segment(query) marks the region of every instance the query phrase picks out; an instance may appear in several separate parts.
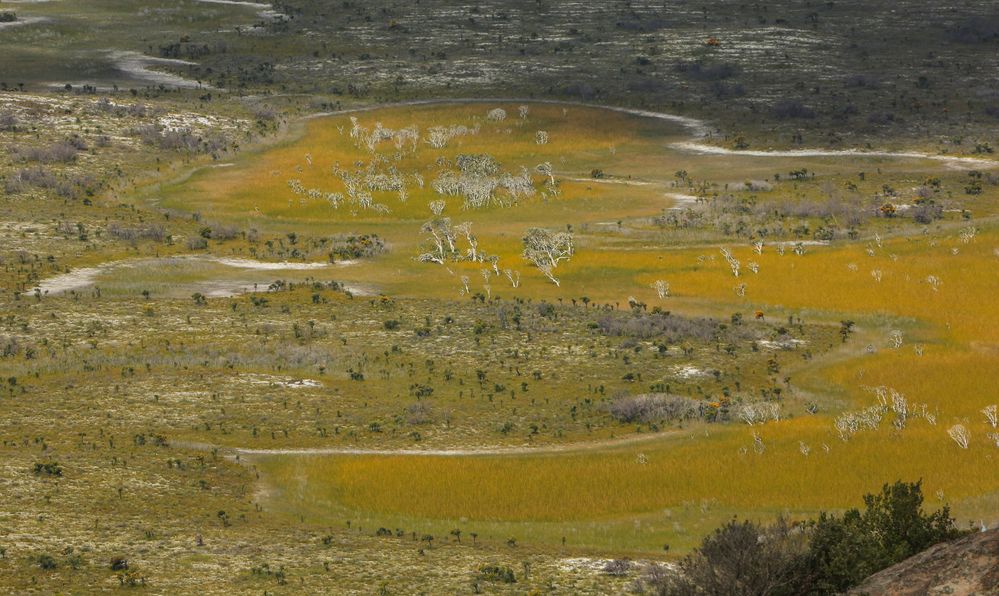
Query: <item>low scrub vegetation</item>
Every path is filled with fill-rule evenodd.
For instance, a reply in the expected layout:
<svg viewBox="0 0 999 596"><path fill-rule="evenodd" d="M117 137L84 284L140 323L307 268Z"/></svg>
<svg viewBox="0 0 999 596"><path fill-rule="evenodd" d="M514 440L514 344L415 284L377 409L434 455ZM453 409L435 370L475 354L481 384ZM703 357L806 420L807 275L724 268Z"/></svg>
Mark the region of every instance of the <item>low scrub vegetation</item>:
<svg viewBox="0 0 999 596"><path fill-rule="evenodd" d="M816 521L793 523L781 518L770 526L748 521L730 521L705 538L700 547L674 567L652 566L635 585L643 593L670 596L705 594L719 595L728 594L820 595L844 592L875 572L901 561L935 544L961 536L947 507L931 513L923 512L921 482L911 483L898 482L884 486L880 493L865 495L865 510L851 509L841 516L823 513Z"/></svg>

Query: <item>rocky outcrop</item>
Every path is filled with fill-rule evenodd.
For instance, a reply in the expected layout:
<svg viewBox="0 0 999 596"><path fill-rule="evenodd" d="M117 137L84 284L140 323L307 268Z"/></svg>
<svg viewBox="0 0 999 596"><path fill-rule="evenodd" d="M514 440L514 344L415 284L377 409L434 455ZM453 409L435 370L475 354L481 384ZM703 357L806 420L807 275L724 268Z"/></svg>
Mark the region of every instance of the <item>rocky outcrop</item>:
<svg viewBox="0 0 999 596"><path fill-rule="evenodd" d="M848 593L855 596L866 595L920 596L929 595L999 595L999 528L983 532L978 532L953 541L936 545L893 566L874 574Z"/></svg>

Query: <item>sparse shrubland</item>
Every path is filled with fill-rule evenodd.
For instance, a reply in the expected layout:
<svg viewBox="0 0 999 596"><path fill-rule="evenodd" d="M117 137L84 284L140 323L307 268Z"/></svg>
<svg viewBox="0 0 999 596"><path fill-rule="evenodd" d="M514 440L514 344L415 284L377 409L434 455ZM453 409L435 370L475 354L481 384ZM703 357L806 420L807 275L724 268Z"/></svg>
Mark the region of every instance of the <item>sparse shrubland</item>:
<svg viewBox="0 0 999 596"><path fill-rule="evenodd" d="M820 593L845 589L873 570L954 534L954 520L994 525L996 431L995 402L997 255L996 107L988 71L994 17L973 6L891 5L893 30L873 26L888 7L704 4L693 9L646 3L543 6L514 2L399 4L282 2L271 9L213 2L143 2L112 10L99 3L25 3L0 22L7 45L0 84L0 364L1 590L71 592L87 586L185 592L479 591L723 593L737 576L750 593ZM337 110L412 99L501 95L575 100L683 114L700 121L522 100L395 106L344 114ZM856 495L895 478L924 478L923 485L894 484L851 511ZM921 513L923 489L929 501L953 509Z"/></svg>

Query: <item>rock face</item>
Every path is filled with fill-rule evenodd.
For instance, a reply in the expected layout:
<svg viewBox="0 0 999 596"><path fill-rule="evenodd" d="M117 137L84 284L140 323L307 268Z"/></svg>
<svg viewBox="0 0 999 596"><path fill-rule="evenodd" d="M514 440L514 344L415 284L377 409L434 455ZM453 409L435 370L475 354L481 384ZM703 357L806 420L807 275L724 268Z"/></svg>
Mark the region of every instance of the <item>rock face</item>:
<svg viewBox="0 0 999 596"><path fill-rule="evenodd" d="M953 595L999 595L999 528L983 532L978 532L951 542L939 544L900 563L874 574L848 593L855 596L889 594L894 596Z"/></svg>

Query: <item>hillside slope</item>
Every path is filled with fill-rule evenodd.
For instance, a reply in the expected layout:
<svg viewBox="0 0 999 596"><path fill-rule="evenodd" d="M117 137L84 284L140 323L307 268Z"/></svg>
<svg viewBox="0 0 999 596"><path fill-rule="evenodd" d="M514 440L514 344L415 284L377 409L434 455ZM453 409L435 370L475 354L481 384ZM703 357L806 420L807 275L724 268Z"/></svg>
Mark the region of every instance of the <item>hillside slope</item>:
<svg viewBox="0 0 999 596"><path fill-rule="evenodd" d="M978 532L951 542L939 544L898 564L881 571L850 592L857 595L870 594L917 595L937 594L990 595L999 594L999 528L984 532Z"/></svg>

